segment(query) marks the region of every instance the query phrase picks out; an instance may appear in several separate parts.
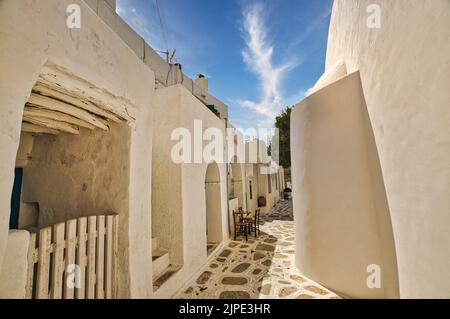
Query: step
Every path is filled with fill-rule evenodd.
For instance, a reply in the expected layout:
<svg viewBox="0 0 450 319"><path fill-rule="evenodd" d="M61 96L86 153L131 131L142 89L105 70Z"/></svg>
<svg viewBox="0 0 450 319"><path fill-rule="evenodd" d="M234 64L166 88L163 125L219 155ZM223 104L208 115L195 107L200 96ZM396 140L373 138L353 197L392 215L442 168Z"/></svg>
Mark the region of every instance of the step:
<svg viewBox="0 0 450 319"><path fill-rule="evenodd" d="M170 265L160 273L158 276L154 276L153 285L153 289L154 293L156 291L166 282L178 271L182 268L179 266Z"/></svg>
<svg viewBox="0 0 450 319"><path fill-rule="evenodd" d="M214 242L208 242L207 245L207 254L208 256L217 248L218 244Z"/></svg>
<svg viewBox="0 0 450 319"><path fill-rule="evenodd" d="M152 261L153 267L153 276L154 278L158 276L160 274L167 268L168 268L170 264L170 260L168 251L160 248L157 248L157 249L153 251Z"/></svg>
<svg viewBox="0 0 450 319"><path fill-rule="evenodd" d="M158 249L159 245L159 238L157 237L153 238L152 239L152 251L154 251Z"/></svg>

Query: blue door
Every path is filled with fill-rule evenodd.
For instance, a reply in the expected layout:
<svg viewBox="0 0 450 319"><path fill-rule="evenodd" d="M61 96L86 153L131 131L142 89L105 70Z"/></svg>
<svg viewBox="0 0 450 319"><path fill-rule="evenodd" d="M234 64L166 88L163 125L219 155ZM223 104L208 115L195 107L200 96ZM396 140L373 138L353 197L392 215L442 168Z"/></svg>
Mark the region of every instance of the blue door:
<svg viewBox="0 0 450 319"><path fill-rule="evenodd" d="M21 198L21 193L23 173L23 168L15 168L15 175L13 189L11 198L11 202L10 225L10 229L18 229L19 227L19 218Z"/></svg>

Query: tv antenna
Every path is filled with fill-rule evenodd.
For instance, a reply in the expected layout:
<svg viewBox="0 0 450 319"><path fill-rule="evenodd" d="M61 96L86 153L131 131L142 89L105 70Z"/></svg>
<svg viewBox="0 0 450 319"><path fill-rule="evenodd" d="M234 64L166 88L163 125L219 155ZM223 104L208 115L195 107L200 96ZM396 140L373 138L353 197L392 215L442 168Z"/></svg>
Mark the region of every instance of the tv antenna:
<svg viewBox="0 0 450 319"><path fill-rule="evenodd" d="M165 51L157 50L155 51L157 52L165 55L165 59L167 63L172 64L173 64L174 60L176 60L176 56L175 58L176 53L176 49L174 49L171 53L170 50Z"/></svg>
<svg viewBox="0 0 450 319"><path fill-rule="evenodd" d="M167 62L171 64L172 64L175 58L176 50L176 48L175 48L172 53L170 57ZM168 58L168 55L167 56Z"/></svg>

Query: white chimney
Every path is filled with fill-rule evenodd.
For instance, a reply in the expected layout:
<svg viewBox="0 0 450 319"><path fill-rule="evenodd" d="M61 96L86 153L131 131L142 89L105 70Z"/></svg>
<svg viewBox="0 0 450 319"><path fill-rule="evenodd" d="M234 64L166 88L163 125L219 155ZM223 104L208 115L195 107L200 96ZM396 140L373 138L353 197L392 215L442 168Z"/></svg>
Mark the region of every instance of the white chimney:
<svg viewBox="0 0 450 319"><path fill-rule="evenodd" d="M197 79L195 80L195 84L199 87L200 87L204 94L208 93L208 81L203 74L199 74Z"/></svg>

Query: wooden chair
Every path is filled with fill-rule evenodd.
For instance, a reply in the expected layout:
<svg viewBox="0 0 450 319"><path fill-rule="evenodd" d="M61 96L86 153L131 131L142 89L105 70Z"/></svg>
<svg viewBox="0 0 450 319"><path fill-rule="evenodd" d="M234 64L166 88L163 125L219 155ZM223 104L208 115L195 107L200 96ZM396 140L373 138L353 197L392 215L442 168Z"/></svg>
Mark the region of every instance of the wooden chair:
<svg viewBox="0 0 450 319"><path fill-rule="evenodd" d="M247 220L249 223L250 229L250 233L253 232L254 232L256 238L259 236L260 232L260 209L256 209L255 212L254 216L247 218Z"/></svg>
<svg viewBox="0 0 450 319"><path fill-rule="evenodd" d="M234 240L236 241L238 233L244 235L246 239L246 241L248 241L249 227L249 222L245 220L244 219L242 214L243 213L238 211L238 212L233 211L234 221Z"/></svg>

